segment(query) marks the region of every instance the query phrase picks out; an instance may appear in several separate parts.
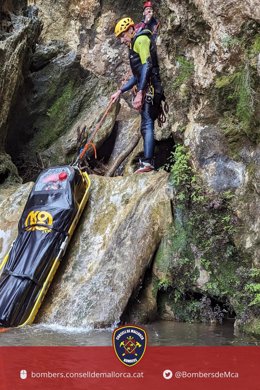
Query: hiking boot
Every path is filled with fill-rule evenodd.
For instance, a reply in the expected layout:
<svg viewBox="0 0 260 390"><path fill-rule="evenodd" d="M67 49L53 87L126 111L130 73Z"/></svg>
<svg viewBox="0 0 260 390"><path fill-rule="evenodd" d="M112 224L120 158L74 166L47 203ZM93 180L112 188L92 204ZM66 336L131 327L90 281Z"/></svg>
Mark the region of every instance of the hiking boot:
<svg viewBox="0 0 260 390"><path fill-rule="evenodd" d="M137 173L144 173L154 171L154 166L147 162L140 162L139 164L139 168L134 172Z"/></svg>

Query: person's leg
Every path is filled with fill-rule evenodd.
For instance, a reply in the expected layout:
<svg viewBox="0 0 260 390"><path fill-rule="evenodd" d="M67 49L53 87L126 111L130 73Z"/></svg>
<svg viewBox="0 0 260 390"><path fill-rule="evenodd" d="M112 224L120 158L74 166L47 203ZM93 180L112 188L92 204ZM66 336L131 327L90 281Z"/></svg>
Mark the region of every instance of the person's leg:
<svg viewBox="0 0 260 390"><path fill-rule="evenodd" d="M144 150L144 161L151 163L153 158L154 150L154 121L151 116L151 104L145 102L143 108L141 112L141 133L143 138Z"/></svg>
<svg viewBox="0 0 260 390"><path fill-rule="evenodd" d="M153 164L154 144L154 120L151 115L152 109L152 104L145 102L141 112L141 132L143 139L144 151L144 155L140 162L139 167L135 173L142 173L149 172L154 170Z"/></svg>

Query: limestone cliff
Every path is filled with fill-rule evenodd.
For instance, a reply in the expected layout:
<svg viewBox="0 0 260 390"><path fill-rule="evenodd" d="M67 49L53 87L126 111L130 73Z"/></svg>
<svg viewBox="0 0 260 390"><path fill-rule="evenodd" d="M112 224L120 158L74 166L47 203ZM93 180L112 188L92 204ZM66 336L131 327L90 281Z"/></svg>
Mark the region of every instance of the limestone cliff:
<svg viewBox="0 0 260 390"><path fill-rule="evenodd" d="M259 145L260 123L259 90L260 62L260 37L259 33L260 9L257 0L216 0L212 1L192 0L163 0L155 3L156 15L160 21L160 32L157 42L162 78L170 109L167 122L162 128L156 127L157 152L157 169L166 162L161 156L175 144L175 154L170 157L166 169L171 172L170 182L175 192L173 217L174 221L161 243L142 289L131 296L130 303L124 313L125 317L138 321L151 320L156 315L172 320L201 321L220 321L225 317L236 318L236 325L250 332L259 333L259 284L260 226L259 175L260 153ZM86 124L88 131L93 130L106 106L110 94L124 78L128 70L127 50L123 49L113 36L113 29L116 19L127 14L137 22L141 19L142 2L109 1L45 1L37 0L31 2L30 15L35 5L39 8L38 15L44 26L37 45L27 43L34 53L23 51L23 58L29 58L30 67L22 67L23 60L17 55L17 70L10 81L5 75L4 84L11 86L0 116L1 150L10 154L21 176L31 180L44 165L72 161L77 149L76 129ZM89 168L96 173L125 176L133 172L134 165L142 149L136 113L131 109L130 98L127 94L121 101L121 110L118 117L116 106L109 114L98 141L98 162L88 161ZM20 46L15 40L15 23L14 30L2 33L0 62L8 70L8 42L12 38L14 54ZM6 0L4 13L19 12ZM2 182L7 178L9 170L0 176ZM19 148L14 147L15 139L19 139ZM27 24L35 20L34 16L26 20ZM29 176L27 166L33 167Z"/></svg>

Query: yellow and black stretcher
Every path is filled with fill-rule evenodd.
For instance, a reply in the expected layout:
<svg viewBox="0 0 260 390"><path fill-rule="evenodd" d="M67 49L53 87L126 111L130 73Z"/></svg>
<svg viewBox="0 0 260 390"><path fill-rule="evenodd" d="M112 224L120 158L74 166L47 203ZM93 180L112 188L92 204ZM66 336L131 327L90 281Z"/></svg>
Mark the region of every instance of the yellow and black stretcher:
<svg viewBox="0 0 260 390"><path fill-rule="evenodd" d="M4 328L22 326L32 324L69 243L89 196L90 180L87 173L80 171L77 167L65 166L58 166L44 170L37 179L29 196L18 225L18 235L10 250L0 265L0 327Z"/></svg>

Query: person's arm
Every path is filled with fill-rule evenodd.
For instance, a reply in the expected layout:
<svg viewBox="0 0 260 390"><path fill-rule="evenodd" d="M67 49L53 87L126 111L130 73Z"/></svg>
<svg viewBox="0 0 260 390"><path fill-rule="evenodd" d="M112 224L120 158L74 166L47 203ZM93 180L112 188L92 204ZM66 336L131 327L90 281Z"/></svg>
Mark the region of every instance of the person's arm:
<svg viewBox="0 0 260 390"><path fill-rule="evenodd" d="M135 85L137 84L137 81L135 76L132 76L122 87L111 96L110 100L112 100L114 102L118 99L121 94L129 90Z"/></svg>
<svg viewBox="0 0 260 390"><path fill-rule="evenodd" d="M137 84L137 80L135 76L132 76L120 89L122 93L123 93L130 90L133 86Z"/></svg>
<svg viewBox="0 0 260 390"><path fill-rule="evenodd" d="M149 80L150 74L150 70L151 72L152 66L151 60L149 57L146 62L142 67L140 80L138 86L138 90L142 91L145 90Z"/></svg>

